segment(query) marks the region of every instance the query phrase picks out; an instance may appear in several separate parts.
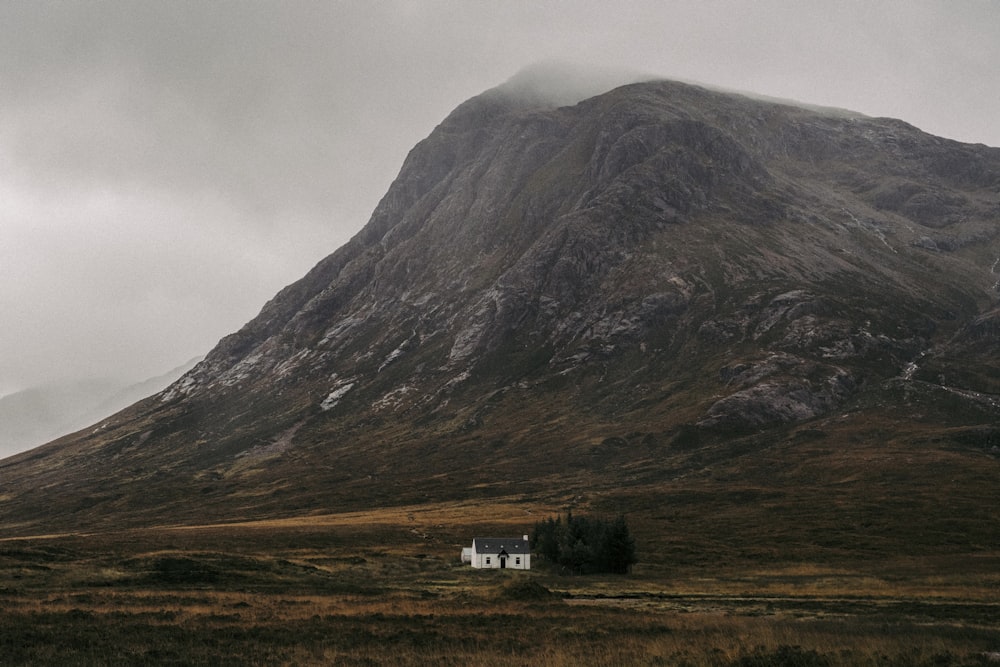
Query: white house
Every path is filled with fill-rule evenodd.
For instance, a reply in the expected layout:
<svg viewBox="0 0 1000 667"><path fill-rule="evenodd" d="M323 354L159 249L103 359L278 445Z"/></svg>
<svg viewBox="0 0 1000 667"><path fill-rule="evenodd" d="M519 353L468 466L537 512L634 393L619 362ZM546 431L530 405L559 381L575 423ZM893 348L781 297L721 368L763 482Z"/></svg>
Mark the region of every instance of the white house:
<svg viewBox="0 0 1000 667"><path fill-rule="evenodd" d="M531 557L528 535L518 538L474 538L471 548L462 548L462 562L470 563L473 568L520 569L526 570L530 568Z"/></svg>

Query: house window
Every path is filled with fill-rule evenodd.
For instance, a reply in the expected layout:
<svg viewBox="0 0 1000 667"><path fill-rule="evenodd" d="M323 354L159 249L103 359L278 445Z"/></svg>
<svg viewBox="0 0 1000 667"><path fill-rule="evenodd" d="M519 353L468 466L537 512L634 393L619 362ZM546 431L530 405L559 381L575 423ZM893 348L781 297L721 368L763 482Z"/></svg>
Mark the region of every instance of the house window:
<svg viewBox="0 0 1000 667"><path fill-rule="evenodd" d="M491 562L490 557L486 557L485 562L486 565L489 565Z"/></svg>
<svg viewBox="0 0 1000 667"><path fill-rule="evenodd" d="M521 565L521 559L520 557L516 557L515 562L516 565Z"/></svg>

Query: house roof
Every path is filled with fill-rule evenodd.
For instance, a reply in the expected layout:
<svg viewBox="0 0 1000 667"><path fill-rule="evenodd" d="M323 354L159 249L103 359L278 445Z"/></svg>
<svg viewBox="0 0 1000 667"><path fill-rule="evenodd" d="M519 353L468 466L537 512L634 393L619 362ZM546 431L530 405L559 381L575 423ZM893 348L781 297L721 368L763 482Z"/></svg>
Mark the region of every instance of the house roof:
<svg viewBox="0 0 1000 667"><path fill-rule="evenodd" d="M479 537L473 539L473 548L477 554L499 554L501 550L505 551L509 554L528 554L530 551L529 542L521 537L491 538L485 538Z"/></svg>

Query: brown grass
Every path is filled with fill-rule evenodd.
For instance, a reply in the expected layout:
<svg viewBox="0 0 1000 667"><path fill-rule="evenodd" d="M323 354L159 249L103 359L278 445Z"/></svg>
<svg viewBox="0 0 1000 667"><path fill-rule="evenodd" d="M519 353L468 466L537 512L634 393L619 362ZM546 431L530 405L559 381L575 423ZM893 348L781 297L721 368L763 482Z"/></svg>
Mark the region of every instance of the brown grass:
<svg viewBox="0 0 1000 667"><path fill-rule="evenodd" d="M794 664L889 666L984 664L986 652L1000 650L1000 552L982 553L962 560L898 559L866 564L793 563L666 567L654 558L637 566L631 576L570 577L540 568L527 572L478 572L458 564L458 550L476 532L522 533L553 508L512 498L500 503L448 503L206 526L169 526L85 535L52 535L0 541L0 649L7 664L132 664L136 663L414 665L436 664L649 665L728 666ZM527 579L553 592L548 598L525 601L510 596L508 585Z"/></svg>

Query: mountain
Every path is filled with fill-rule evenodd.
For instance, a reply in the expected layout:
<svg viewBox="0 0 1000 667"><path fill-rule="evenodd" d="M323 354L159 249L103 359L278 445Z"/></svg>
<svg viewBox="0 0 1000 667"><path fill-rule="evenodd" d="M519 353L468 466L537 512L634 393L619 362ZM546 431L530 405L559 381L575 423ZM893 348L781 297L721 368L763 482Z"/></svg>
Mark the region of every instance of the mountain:
<svg viewBox="0 0 1000 667"><path fill-rule="evenodd" d="M26 450L90 425L166 387L194 366L200 357L159 376L135 383L109 379L87 379L30 388L0 397L0 457Z"/></svg>
<svg viewBox="0 0 1000 667"><path fill-rule="evenodd" d="M1000 332L1000 149L939 139L898 120L758 99L671 81L636 82L578 100L551 82L552 73L531 72L461 104L411 152L366 226L354 238L268 302L258 315L169 388L107 419L97 428L0 462L0 529L13 532L231 520L471 498L530 499L638 514L650 529L697 540L726 540L734 551L766 538L797 553L813 548L858 550L886 544L918 553L999 543L993 503L1000 439L1000 363L995 352Z"/></svg>

